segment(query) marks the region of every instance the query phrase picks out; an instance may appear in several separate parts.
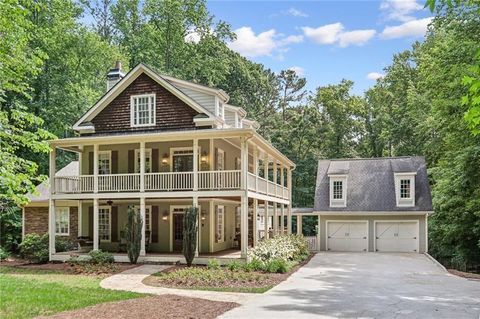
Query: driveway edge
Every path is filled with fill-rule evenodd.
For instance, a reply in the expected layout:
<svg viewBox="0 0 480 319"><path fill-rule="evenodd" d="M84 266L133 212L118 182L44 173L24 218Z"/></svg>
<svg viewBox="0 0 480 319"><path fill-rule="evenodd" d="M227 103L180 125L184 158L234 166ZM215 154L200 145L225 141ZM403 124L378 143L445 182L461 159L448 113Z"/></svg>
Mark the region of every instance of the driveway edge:
<svg viewBox="0 0 480 319"><path fill-rule="evenodd" d="M426 252L423 254L429 258L427 259L429 259L440 268L444 271L448 273L448 272L445 266L444 266L438 261L427 252Z"/></svg>

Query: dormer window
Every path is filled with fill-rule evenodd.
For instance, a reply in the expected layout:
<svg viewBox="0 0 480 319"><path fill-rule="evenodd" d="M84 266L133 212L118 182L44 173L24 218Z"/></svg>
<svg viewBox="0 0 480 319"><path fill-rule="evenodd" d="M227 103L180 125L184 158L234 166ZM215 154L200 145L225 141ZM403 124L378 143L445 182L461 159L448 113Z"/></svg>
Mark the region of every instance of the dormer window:
<svg viewBox="0 0 480 319"><path fill-rule="evenodd" d="M150 126L155 125L155 94L146 94L142 95L135 95L131 96L131 127L137 127Z"/></svg>
<svg viewBox="0 0 480 319"><path fill-rule="evenodd" d="M333 176L329 176L330 180L330 207L346 207L346 187L347 187L346 183L347 179L346 176L342 175L331 175Z"/></svg>
<svg viewBox="0 0 480 319"><path fill-rule="evenodd" d="M416 173L395 173L395 182L396 202L398 207L410 207L415 206L415 177Z"/></svg>

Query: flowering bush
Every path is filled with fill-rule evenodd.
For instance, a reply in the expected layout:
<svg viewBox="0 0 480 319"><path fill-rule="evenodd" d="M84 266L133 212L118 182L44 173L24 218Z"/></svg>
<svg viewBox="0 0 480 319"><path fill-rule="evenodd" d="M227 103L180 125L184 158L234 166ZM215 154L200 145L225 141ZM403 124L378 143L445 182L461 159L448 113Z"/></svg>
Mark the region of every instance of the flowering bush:
<svg viewBox="0 0 480 319"><path fill-rule="evenodd" d="M271 262L275 260L281 260L285 262L292 261L303 261L309 254L307 243L303 236L299 235L289 235L287 236L278 236L258 242L260 243L256 247L249 251L249 255L250 259L260 263L265 267Z"/></svg>

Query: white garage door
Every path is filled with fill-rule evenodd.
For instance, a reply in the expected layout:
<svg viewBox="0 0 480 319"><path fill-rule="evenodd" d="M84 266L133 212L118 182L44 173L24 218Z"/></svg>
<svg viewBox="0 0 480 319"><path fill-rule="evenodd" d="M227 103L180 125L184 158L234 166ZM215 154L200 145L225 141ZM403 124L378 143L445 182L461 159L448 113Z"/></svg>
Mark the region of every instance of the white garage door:
<svg viewBox="0 0 480 319"><path fill-rule="evenodd" d="M327 221L327 250L332 251L344 251L359 252L368 250L368 241L367 237L368 229L368 225L367 221L344 222L345 221Z"/></svg>
<svg viewBox="0 0 480 319"><path fill-rule="evenodd" d="M375 249L379 252L418 252L418 231L419 227L416 221L395 222L379 221L375 221Z"/></svg>

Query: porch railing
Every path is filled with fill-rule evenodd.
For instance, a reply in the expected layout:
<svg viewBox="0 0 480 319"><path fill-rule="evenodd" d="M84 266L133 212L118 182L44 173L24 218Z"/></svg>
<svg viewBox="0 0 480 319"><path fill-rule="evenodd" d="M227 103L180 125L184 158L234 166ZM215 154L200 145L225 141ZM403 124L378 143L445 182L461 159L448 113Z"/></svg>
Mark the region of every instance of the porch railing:
<svg viewBox="0 0 480 319"><path fill-rule="evenodd" d="M203 190L223 190L240 189L241 185L241 170L225 170L221 171L198 171L198 189Z"/></svg>
<svg viewBox="0 0 480 319"><path fill-rule="evenodd" d="M145 174L145 190L151 191L162 190L160 191L193 190L193 172L165 172L161 173L149 173Z"/></svg>

